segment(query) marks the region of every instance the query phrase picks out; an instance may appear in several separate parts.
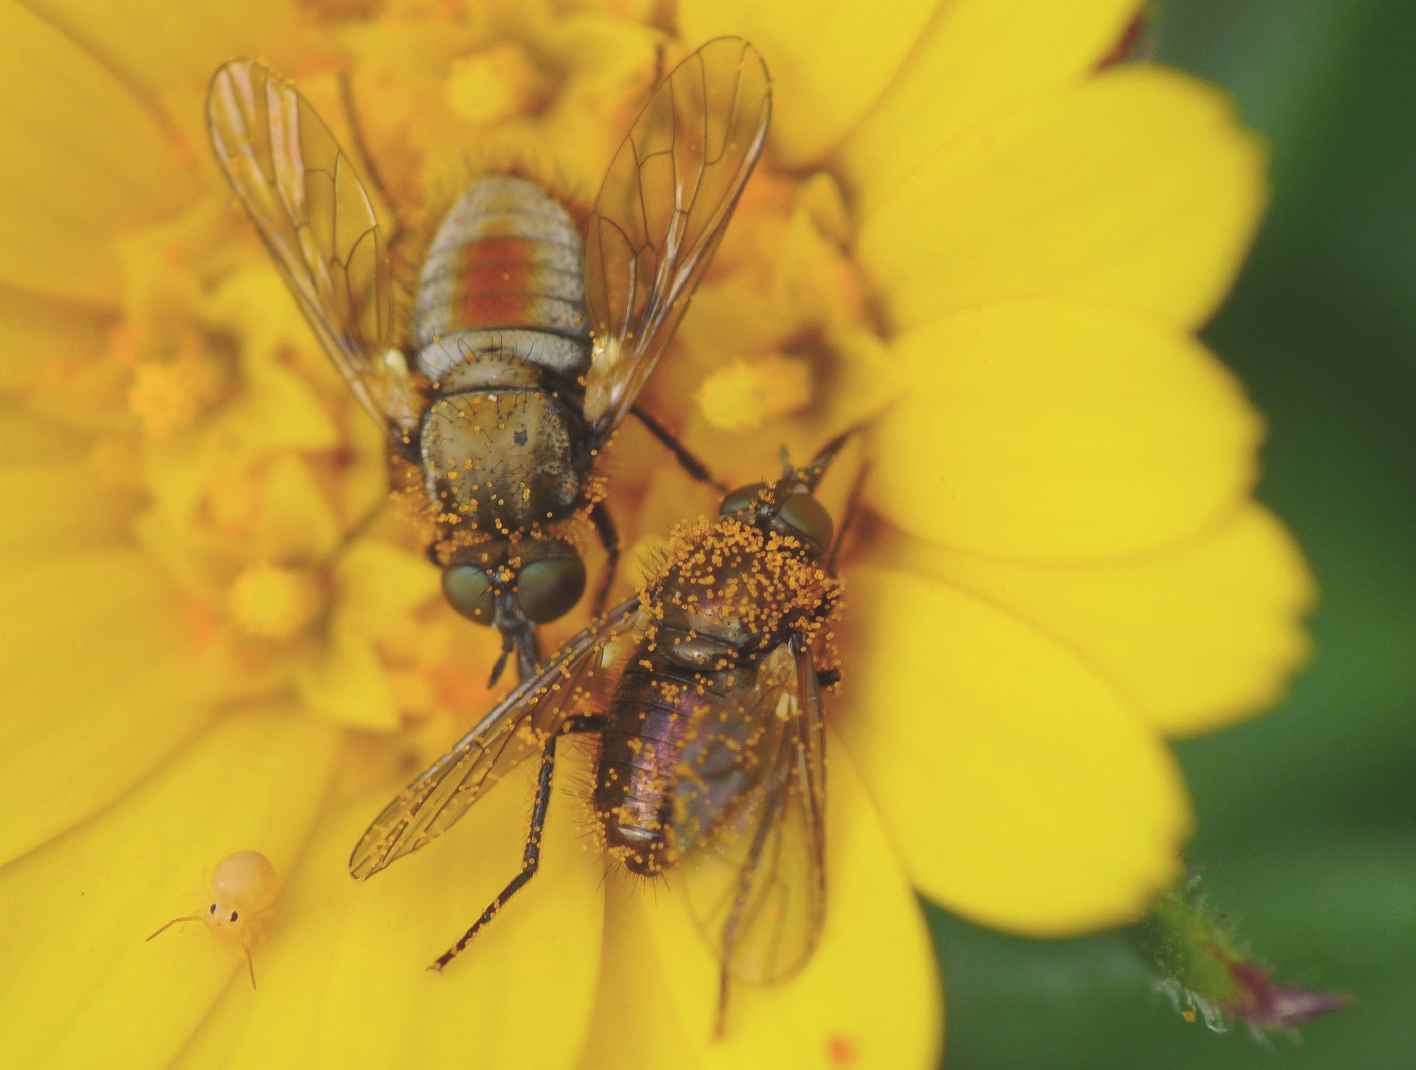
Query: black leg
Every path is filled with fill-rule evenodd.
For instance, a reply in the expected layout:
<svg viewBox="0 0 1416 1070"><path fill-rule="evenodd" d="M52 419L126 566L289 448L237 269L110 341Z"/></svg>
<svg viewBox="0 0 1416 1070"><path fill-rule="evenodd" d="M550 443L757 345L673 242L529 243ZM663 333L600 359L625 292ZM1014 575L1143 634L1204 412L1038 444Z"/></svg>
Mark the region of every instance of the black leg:
<svg viewBox="0 0 1416 1070"><path fill-rule="evenodd" d="M440 972L458 955L481 929L492 920L509 899L535 876L539 866L541 840L550 803L556 743L561 735L604 731L608 721L601 715L579 715L568 718L555 733L548 738L544 746L528 835L523 854L522 869L494 899L477 920L456 943L436 959L429 969Z"/></svg>
<svg viewBox="0 0 1416 1070"><path fill-rule="evenodd" d="M697 481L710 485L721 492L726 493L730 488L711 475L706 466L680 443L673 434L638 404L631 406L631 413L639 419L650 433L671 452L685 472Z"/></svg>
<svg viewBox="0 0 1416 1070"><path fill-rule="evenodd" d="M389 495L385 494L380 497L378 501L361 515L359 519L346 530L329 556L329 560L334 561L348 548L350 544L367 532L381 514L389 499Z"/></svg>
<svg viewBox="0 0 1416 1070"><path fill-rule="evenodd" d="M868 464L863 464L858 472L847 497L842 518L842 522L827 556L825 564L828 574L834 576L837 572L838 560L848 536L857 522L862 508L861 499L864 485L869 468Z"/></svg>
<svg viewBox="0 0 1416 1070"><path fill-rule="evenodd" d="M655 55L654 72L652 88L657 88L664 78L666 71L666 47L661 40L655 47Z"/></svg>
<svg viewBox="0 0 1416 1070"><path fill-rule="evenodd" d="M598 536L607 553L607 561L603 575L592 604L592 616L598 619L604 612L617 570L620 553L619 536L611 515L602 500L592 507L590 515Z"/></svg>
<svg viewBox="0 0 1416 1070"><path fill-rule="evenodd" d="M535 675L541 664L541 652L535 629L528 626L517 638L516 643L518 675L520 681L523 682Z"/></svg>

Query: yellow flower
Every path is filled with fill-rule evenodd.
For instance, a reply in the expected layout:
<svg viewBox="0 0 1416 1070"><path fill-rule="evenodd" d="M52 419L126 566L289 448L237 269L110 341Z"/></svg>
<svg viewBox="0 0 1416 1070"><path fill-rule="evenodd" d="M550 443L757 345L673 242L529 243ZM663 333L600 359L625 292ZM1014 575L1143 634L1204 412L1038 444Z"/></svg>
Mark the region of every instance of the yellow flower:
<svg viewBox="0 0 1416 1070"><path fill-rule="evenodd" d="M0 247L1 604L7 621L0 758L0 1020L17 1066L675 1065L933 1066L942 1036L939 984L912 886L961 913L1019 932L1058 934L1133 920L1176 874L1190 811L1164 737L1209 729L1270 705L1307 649L1298 621L1313 596L1301 556L1252 496L1260 423L1222 367L1190 336L1227 290L1263 204L1262 155L1211 90L1146 65L1095 71L1134 13L1134 0L1017 4L972 0L833 5L682 0L676 5L422 0L93 5L45 0L0 15L11 87L0 165L8 191ZM715 969L673 891L629 883L589 847L584 804L557 792L537 879L442 978L422 970L513 874L524 838L532 768L480 802L452 834L364 885L346 876L347 851L388 795L490 703L484 681L498 643L444 606L410 525L392 508L362 526L385 492L379 437L333 374L207 159L200 120L206 80L221 60L254 53L294 78L349 145L336 74L348 71L365 137L399 207L416 216L478 167L520 165L586 198L649 84L665 18L686 46L725 32L749 37L772 66L777 114L770 149L647 401L730 481L754 482L858 420L870 427L826 488L838 519L855 474L867 475L848 567L847 682L831 703L829 918L820 949L792 983L736 994L725 1040L711 1043ZM244 847L271 857L284 886L248 988L243 960L197 925L142 942L166 918L202 909L215 864ZM625 428L608 469L624 546L648 546L675 521L715 506L636 428ZM587 755L568 752L561 784L588 779Z"/></svg>

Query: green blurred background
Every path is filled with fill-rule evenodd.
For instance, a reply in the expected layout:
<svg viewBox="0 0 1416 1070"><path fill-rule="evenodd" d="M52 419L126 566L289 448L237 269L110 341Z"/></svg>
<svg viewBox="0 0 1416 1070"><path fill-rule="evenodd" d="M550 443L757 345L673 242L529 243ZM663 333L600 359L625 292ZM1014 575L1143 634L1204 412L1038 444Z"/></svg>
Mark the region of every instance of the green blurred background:
<svg viewBox="0 0 1416 1070"><path fill-rule="evenodd" d="M1299 1046L1279 1037L1266 1049L1241 1027L1221 1036L1184 1021L1150 987L1150 977L1123 934L1049 943L1002 937L930 909L949 999L948 1070L1068 1068L1183 1070L1272 1065L1299 1068L1416 1066L1416 636L1416 138L1416 4L1406 0L1168 0L1153 13L1156 57L1229 89L1244 118L1270 142L1274 200L1265 225L1235 294L1205 334L1271 422L1261 497L1284 517L1303 544L1320 581L1322 604L1312 624L1317 655L1281 709L1260 720L1177 746L1197 808L1199 830L1189 854L1215 904L1228 913L1280 982L1353 994L1353 1007L1305 1026Z"/></svg>

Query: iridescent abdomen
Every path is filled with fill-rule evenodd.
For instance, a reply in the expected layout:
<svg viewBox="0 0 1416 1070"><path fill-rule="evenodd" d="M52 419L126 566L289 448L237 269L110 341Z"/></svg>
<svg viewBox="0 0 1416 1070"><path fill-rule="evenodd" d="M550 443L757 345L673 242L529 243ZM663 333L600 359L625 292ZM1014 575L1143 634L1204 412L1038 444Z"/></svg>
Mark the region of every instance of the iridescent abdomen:
<svg viewBox="0 0 1416 1070"><path fill-rule="evenodd" d="M719 717L735 696L750 693L753 670L740 668L717 670L690 669L661 648L636 650L616 688L609 727L602 733L593 802L610 855L633 872L650 876L668 869L707 837L737 797L750 786L736 771L744 749L751 749L760 735L760 726L748 717Z"/></svg>

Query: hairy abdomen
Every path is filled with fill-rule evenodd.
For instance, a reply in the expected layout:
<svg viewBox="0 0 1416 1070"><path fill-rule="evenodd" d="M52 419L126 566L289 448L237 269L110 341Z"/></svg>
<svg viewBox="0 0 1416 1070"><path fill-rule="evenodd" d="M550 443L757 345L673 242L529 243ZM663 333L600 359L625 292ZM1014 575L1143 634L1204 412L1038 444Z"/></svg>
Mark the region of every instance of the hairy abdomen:
<svg viewBox="0 0 1416 1070"><path fill-rule="evenodd" d="M636 874L653 875L672 867L681 856L707 838L745 785L739 770L744 746L752 746L753 724L732 714L734 698L751 679L752 670L691 671L663 652L640 649L631 659L617 686L609 709L610 725L602 734L593 803L610 855Z"/></svg>

